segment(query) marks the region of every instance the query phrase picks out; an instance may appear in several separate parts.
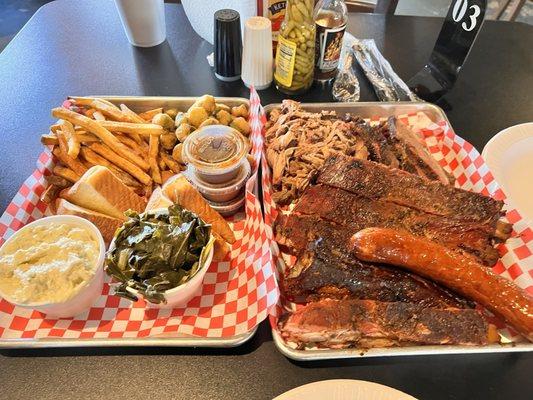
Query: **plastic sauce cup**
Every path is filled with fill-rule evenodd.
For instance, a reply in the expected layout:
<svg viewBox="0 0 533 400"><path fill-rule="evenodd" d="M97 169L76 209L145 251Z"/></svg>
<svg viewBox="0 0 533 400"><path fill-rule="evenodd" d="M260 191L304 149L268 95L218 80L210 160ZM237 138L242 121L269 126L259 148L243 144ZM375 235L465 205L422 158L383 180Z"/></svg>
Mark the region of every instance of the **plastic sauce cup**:
<svg viewBox="0 0 533 400"><path fill-rule="evenodd" d="M247 141L241 133L230 127L222 125L210 125L197 130L188 136L184 142L183 154L186 162L194 168L197 178L204 182L211 184L221 184L229 182L235 179L239 174L240 168L248 152L248 145Z"/></svg>
<svg viewBox="0 0 533 400"><path fill-rule="evenodd" d="M227 203L234 199L240 194L250 175L251 169L249 162L245 159L244 159L237 170L236 176L227 182L216 184L207 182L200 178L195 168L190 164L186 173L189 180L197 189L201 193L203 197L209 201L217 203Z"/></svg>

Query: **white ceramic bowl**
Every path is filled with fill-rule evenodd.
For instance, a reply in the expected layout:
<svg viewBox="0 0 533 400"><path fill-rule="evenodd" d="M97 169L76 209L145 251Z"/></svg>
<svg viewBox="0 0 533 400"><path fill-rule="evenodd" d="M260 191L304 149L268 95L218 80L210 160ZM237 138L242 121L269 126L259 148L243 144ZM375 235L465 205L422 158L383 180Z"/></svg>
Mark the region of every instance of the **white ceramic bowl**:
<svg viewBox="0 0 533 400"><path fill-rule="evenodd" d="M0 291L0 297L19 307L33 309L43 313L52 318L65 318L72 317L79 314L89 308L102 293L103 281L104 276L103 265L105 254L105 244L102 235L95 225L87 220L77 216L65 215L57 215L43 218L35 221L25 226L17 231L5 242L2 248L12 241L23 232L31 227L46 225L52 222L66 224L85 229L91 233L98 243L99 251L97 262L93 269L94 273L92 277L79 290L75 295L65 302L50 303L38 302L21 304L15 301Z"/></svg>
<svg viewBox="0 0 533 400"><path fill-rule="evenodd" d="M194 276L183 284L164 292L166 303L159 303L161 304L152 303L145 299L148 306L156 308L172 308L185 305L190 299L200 292L205 275L212 261L214 252L214 244L215 238L211 233L209 241L202 251L200 257L200 265ZM129 287L125 289L138 298L144 298L143 294L134 289ZM115 239L113 239L109 247L109 252L115 248Z"/></svg>

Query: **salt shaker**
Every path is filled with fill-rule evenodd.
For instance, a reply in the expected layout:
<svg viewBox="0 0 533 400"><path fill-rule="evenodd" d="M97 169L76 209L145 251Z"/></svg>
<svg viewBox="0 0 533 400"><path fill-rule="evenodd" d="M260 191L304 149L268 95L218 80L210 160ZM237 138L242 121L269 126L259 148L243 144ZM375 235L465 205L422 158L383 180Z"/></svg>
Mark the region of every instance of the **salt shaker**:
<svg viewBox="0 0 533 400"><path fill-rule="evenodd" d="M241 78L247 87L253 86L258 90L266 89L270 86L273 76L272 29L271 22L268 18L262 17L251 17L245 22L244 31L244 40Z"/></svg>

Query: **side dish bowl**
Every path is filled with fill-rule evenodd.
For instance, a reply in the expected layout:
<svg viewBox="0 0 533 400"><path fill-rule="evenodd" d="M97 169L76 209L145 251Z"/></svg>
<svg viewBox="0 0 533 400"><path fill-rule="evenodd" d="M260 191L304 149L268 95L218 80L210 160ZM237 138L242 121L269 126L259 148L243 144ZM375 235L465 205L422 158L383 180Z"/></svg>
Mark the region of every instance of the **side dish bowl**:
<svg viewBox="0 0 533 400"><path fill-rule="evenodd" d="M187 271L191 271L185 280L178 283L183 277L173 280L172 274L183 273L182 267L169 267L168 260L172 260L176 255L174 244L168 241L168 237L178 240L181 233L176 233L176 225L172 225L170 236L162 230L164 223L160 222L153 232L147 233L148 226L154 222L150 218L169 212L164 207L141 214L136 214L118 230L109 247L106 262L106 272L114 279L112 285L115 289L116 294L134 301L140 298L144 299L148 306L159 308L171 308L184 305L200 291L204 277L213 259L215 238L210 231L210 227L202 221L200 226L196 225L194 231L207 228L208 236L203 236L202 247L196 243L193 265L188 267ZM164 244L155 253L146 251L155 237ZM145 223L142 231L138 230L131 236L141 220ZM117 238L121 239L123 244L117 250ZM187 210L183 210L201 221L199 217ZM172 284L178 284L165 290L164 287ZM190 254L186 251L187 255L182 258L187 259ZM143 271L149 274L143 276ZM160 282L154 284L154 279ZM197 235L194 240L199 240ZM183 245L179 244L181 250ZM168 245L172 247L170 251Z"/></svg>
<svg viewBox="0 0 533 400"><path fill-rule="evenodd" d="M210 240L202 252L200 265L195 275L186 282L174 288L168 290L163 293L166 303L152 303L146 300L148 307L161 308L172 308L186 305L188 301L192 299L196 295L200 293L204 278L213 258L214 248L214 236L211 235ZM133 288L127 288L128 291L135 296L144 298L140 292Z"/></svg>
<svg viewBox="0 0 533 400"><path fill-rule="evenodd" d="M46 226L53 223L71 225L69 226L85 229L96 241L98 245L98 255L96 263L92 270L93 274L77 291L74 295L67 300L62 302L31 302L21 303L15 300L0 289L0 297L19 307L36 310L53 318L65 318L72 317L81 313L90 307L101 294L102 292L104 277L103 265L105 256L105 244L101 234L94 224L87 220L80 217L67 215L57 215L39 219L23 227L13 234L3 245L0 249L0 254L11 243L21 236L21 234L33 228L41 226Z"/></svg>

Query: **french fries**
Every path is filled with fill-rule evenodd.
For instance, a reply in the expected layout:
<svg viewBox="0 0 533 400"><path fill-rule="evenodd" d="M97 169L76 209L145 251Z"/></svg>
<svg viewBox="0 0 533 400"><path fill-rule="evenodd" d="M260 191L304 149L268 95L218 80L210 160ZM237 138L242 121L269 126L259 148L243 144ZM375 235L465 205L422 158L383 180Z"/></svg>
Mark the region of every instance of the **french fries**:
<svg viewBox="0 0 533 400"><path fill-rule="evenodd" d="M104 166L110 168L113 164L105 158L94 152L94 151L87 147L83 147L81 150L81 154L86 161L94 166L95 165L99 165Z"/></svg>
<svg viewBox="0 0 533 400"><path fill-rule="evenodd" d="M120 104L120 108L122 112L130 118L131 122L140 123L144 123L147 122L136 113L130 109L125 105L124 104Z"/></svg>
<svg viewBox="0 0 533 400"><path fill-rule="evenodd" d="M106 117L99 111L95 110L92 114L92 116L95 120L100 121L105 121L106 119Z"/></svg>
<svg viewBox="0 0 533 400"><path fill-rule="evenodd" d="M67 145L68 149L67 153L70 157L75 158L78 156L80 149L80 143L78 139L75 134L75 130L73 125L68 121L63 121L63 127L62 131L67 139Z"/></svg>
<svg viewBox="0 0 533 400"><path fill-rule="evenodd" d="M122 105L121 103L120 108L125 115L129 117L132 122L137 123L145 123L145 122L140 116L123 104ZM136 142L136 143L140 145L144 143L144 142L140 135L137 133L132 132L130 135Z"/></svg>
<svg viewBox="0 0 533 400"><path fill-rule="evenodd" d="M160 169L158 164L157 157L159 150L159 136L155 135L151 135L149 141L149 151L148 156L152 178L157 184L162 184Z"/></svg>
<svg viewBox="0 0 533 400"><path fill-rule="evenodd" d="M146 121L151 121L154 116L163 112L163 108L155 108L157 109L149 110L147 111L139 114L140 117Z"/></svg>
<svg viewBox="0 0 533 400"><path fill-rule="evenodd" d="M77 182L81 177L82 176L75 173L75 172L68 168L63 167L59 166L55 166L53 169L53 173L58 176L63 178L73 183Z"/></svg>
<svg viewBox="0 0 533 400"><path fill-rule="evenodd" d="M75 112L62 108L55 108L51 111L53 116L70 122L83 128L99 137L101 141L111 148L127 160L130 160L139 167L144 170L149 170L149 165L142 158L131 151L116 138L112 133L102 126L96 121Z"/></svg>
<svg viewBox="0 0 533 400"><path fill-rule="evenodd" d="M91 107L95 109L111 119L124 122L128 122L132 121L130 117L123 113L119 108L114 105L105 102L101 99L96 99L91 103Z"/></svg>
<svg viewBox="0 0 533 400"><path fill-rule="evenodd" d="M76 131L76 135L77 139L80 143L90 143L99 142L100 140L99 138L91 134L83 133L77 133Z"/></svg>
<svg viewBox="0 0 533 400"><path fill-rule="evenodd" d="M173 176L174 176L174 173L172 171L168 170L161 172L161 174L162 184L163 184L169 179Z"/></svg>
<svg viewBox="0 0 533 400"><path fill-rule="evenodd" d="M147 185L151 184L152 179L141 169L136 165L116 153L110 148L104 144L100 143L91 143L88 147L92 150L100 155L123 170L127 172L144 184Z"/></svg>
<svg viewBox="0 0 533 400"><path fill-rule="evenodd" d="M147 136L150 135L160 135L166 132L160 125L148 123L139 124L137 123L129 123L113 121L98 121L99 125L104 128L110 132L120 132L130 134L135 134Z"/></svg>
<svg viewBox="0 0 533 400"><path fill-rule="evenodd" d="M55 175L47 175L49 176L45 176L45 180L51 185L54 185L60 188L64 188L70 186L70 181L62 177Z"/></svg>
<svg viewBox="0 0 533 400"><path fill-rule="evenodd" d="M78 160L73 158L68 155L64 148L67 146L64 139L63 135L59 136L58 134L58 138L60 145L53 150L53 154L65 165L67 166L77 174L81 176L88 169Z"/></svg>
<svg viewBox="0 0 533 400"><path fill-rule="evenodd" d="M140 146L135 140L130 137L125 136L121 135L120 137L119 135L119 140L130 148L134 151L139 155L143 157L147 157L147 152L145 148Z"/></svg>
<svg viewBox="0 0 533 400"><path fill-rule="evenodd" d="M177 162L169 155L167 153L161 152L160 154L163 161L166 165L173 173L177 174L181 172L182 170L179 163Z"/></svg>
<svg viewBox="0 0 533 400"><path fill-rule="evenodd" d="M94 100L99 100L99 101L108 105L112 107L116 107L114 104L107 100L102 98L82 97L68 96L69 100L73 101L75 105L80 106L89 106L89 108Z"/></svg>
<svg viewBox="0 0 533 400"><path fill-rule="evenodd" d="M57 136L55 134L49 133L51 134L45 134L41 135L41 142L43 145L50 146L56 146L59 144Z"/></svg>

